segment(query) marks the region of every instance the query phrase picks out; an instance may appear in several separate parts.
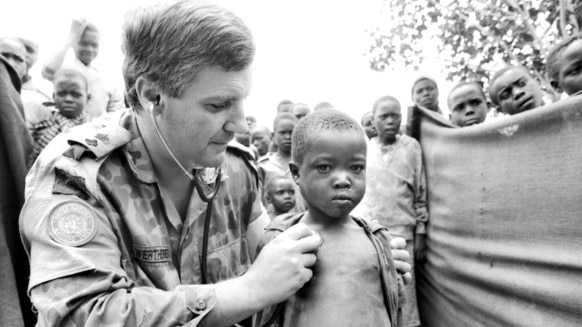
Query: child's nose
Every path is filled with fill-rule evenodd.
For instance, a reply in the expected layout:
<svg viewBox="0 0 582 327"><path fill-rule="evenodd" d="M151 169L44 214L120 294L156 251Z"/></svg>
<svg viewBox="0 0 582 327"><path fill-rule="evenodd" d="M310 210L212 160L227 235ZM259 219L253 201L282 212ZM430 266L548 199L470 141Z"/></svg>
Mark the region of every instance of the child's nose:
<svg viewBox="0 0 582 327"><path fill-rule="evenodd" d="M350 181L349 174L346 172L341 171L341 172L336 173L335 179L334 182L334 187L337 188L347 188L351 187L351 183Z"/></svg>

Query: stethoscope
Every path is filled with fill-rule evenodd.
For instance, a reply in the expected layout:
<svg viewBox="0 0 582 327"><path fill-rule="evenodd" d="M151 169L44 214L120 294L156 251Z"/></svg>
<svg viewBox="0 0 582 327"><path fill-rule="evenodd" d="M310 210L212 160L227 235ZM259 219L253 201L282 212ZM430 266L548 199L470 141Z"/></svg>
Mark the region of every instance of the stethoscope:
<svg viewBox="0 0 582 327"><path fill-rule="evenodd" d="M208 253L208 245L210 221L213 207L213 201L219 191L221 178L221 168L219 168L214 183L213 189L207 194L203 187L204 182L196 173L192 173L185 169L184 167L175 156L160 131L154 115L154 103L152 103L149 109L151 119L156 133L163 145L174 161L184 173L194 184L196 190L201 199L207 204L207 207L203 231L203 237L202 248L200 256L201 274L201 278L202 284L209 284L207 259ZM281 309L281 305L277 305L276 310L267 322L263 327L269 326L273 324ZM241 326L235 323L234 327L239 327ZM159 96L156 102L159 104ZM261 314L259 316L259 325L260 321ZM197 171L194 168L192 172Z"/></svg>
<svg viewBox="0 0 582 327"><path fill-rule="evenodd" d="M164 146L174 161L185 174L194 184L196 190L201 199L207 204L207 207L203 231L203 237L202 250L200 255L201 275L202 284L208 284L209 282L207 261L208 249L209 229L213 206L213 201L219 191L221 178L221 170L219 167L214 184L213 189L207 194L204 189L202 184L205 184L196 173L191 173L187 170L184 167L175 156L160 131L154 115L154 103L152 103L149 109L151 119L156 133ZM156 102L159 104L159 97ZM195 169L191 170L194 172Z"/></svg>

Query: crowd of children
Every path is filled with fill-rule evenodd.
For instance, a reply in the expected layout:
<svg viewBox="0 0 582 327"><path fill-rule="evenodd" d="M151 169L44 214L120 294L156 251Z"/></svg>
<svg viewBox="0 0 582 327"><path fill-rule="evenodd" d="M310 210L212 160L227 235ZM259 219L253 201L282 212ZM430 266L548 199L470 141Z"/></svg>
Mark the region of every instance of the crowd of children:
<svg viewBox="0 0 582 327"><path fill-rule="evenodd" d="M256 164L263 187L262 200L272 220L262 241L263 246L284 230L300 222L320 233L324 241L319 250L313 278L309 285L284 303L278 310L265 311L276 316L277 323L283 326L321 326L344 325L347 320L370 326L420 326L414 278L405 287L397 275L390 253L386 250L392 237L404 238L413 264L424 260L426 227L429 221L426 183L421 148L417 140L407 135L415 112L421 108L443 115L438 99L439 92L436 80L428 76L421 76L414 81L411 90L412 105L403 123L400 101L389 95L381 96L361 118L361 124L324 101L312 110L305 104L284 100L279 103L272 130L265 126L258 126L255 117L247 117L249 132L236 135L236 141L254 150ZM99 30L93 25L83 20L74 20L65 46L43 67L43 76L53 82L54 90L51 100L46 95L22 93L25 116L34 144L33 159L58 134L69 128L83 124L105 113L124 107L122 97L106 86L91 63L97 55L99 47ZM447 97L450 121L461 128L484 123L492 106L506 115L514 115L543 106L542 89L527 67L509 65L491 75L487 91L476 81L463 81L453 87ZM582 36L577 35L564 40L547 55L547 72L552 88L571 96L582 92ZM12 66L24 84L30 82L28 71L35 61L36 44L16 38L1 38L0 53ZM353 294L369 294L352 302ZM27 91L41 93L30 85Z"/></svg>

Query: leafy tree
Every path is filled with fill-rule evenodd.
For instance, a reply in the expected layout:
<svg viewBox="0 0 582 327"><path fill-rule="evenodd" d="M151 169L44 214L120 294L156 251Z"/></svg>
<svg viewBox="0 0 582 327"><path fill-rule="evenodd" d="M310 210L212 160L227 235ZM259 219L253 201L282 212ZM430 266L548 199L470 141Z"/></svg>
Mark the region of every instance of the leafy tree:
<svg viewBox="0 0 582 327"><path fill-rule="evenodd" d="M556 97L545 76L545 57L553 45L563 37L577 33L582 23L581 16L582 4L575 0L394 0L385 0L382 14L386 23L367 30L372 40L368 57L372 69L381 71L394 65L401 64L416 68L423 62L427 43L436 43L439 58L445 61L445 69L448 80L455 81L474 79L486 85L494 67L501 62L525 65L538 80L545 91Z"/></svg>

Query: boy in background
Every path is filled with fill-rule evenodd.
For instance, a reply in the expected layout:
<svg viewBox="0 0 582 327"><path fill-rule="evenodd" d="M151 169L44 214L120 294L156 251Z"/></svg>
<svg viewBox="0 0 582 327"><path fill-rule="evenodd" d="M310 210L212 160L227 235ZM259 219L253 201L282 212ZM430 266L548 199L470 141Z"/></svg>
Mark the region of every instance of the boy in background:
<svg viewBox="0 0 582 327"><path fill-rule="evenodd" d="M372 138L377 136L377 132L375 127L373 124L373 113L371 112L367 112L362 116L361 121L361 125L368 139L372 139Z"/></svg>
<svg viewBox="0 0 582 327"><path fill-rule="evenodd" d="M273 207L273 211L269 213L272 220L277 216L287 213L293 209L296 203L295 186L293 181L289 177L282 175L272 177L264 187L266 200Z"/></svg>
<svg viewBox="0 0 582 327"><path fill-rule="evenodd" d="M543 104L541 88L536 80L532 78L530 74L526 68L522 66L516 66L510 65L496 72L490 82L489 91L491 101L500 108L500 110L506 114L513 115L542 106Z"/></svg>
<svg viewBox="0 0 582 327"><path fill-rule="evenodd" d="M488 110L486 98L482 88L477 82L461 82L452 88L447 99L448 106L450 113L449 117L451 122L461 127L469 126L482 123L486 118Z"/></svg>
<svg viewBox="0 0 582 327"><path fill-rule="evenodd" d="M88 91L88 83L86 78L81 72L71 69L60 69L54 76L54 92L53 96L56 110L51 113L48 118L35 124L32 129L32 134L34 142L34 158L46 147L51 140L66 129L72 127L83 124L90 121L90 116L84 111L90 98Z"/></svg>
<svg viewBox="0 0 582 327"><path fill-rule="evenodd" d="M406 240L406 250L410 253L412 268L412 282L405 287L406 303L403 309L404 326L420 326L420 321L417 307L414 269L415 261L425 260L425 247L426 225L428 221L427 202L427 193L425 176L420 145L416 140L406 135L399 135L399 131L401 120L401 107L397 99L391 96L385 96L378 99L373 106L373 119L378 135L369 142L367 160L366 185L367 189L362 201L354 212L371 221L375 220L388 229L392 237L399 236Z"/></svg>
<svg viewBox="0 0 582 327"><path fill-rule="evenodd" d="M91 98L85 111L92 118L97 117L108 111L113 111L123 107L123 97L121 91L106 84L102 77L100 72L92 64L99 52L100 40L100 34L96 26L82 19L72 21L69 35L66 41L49 60L44 66L42 72L43 77L48 80L54 82L54 75L60 68L70 68L78 70L85 75L89 85L89 91ZM69 54L69 48L73 48L74 56Z"/></svg>
<svg viewBox="0 0 582 327"><path fill-rule="evenodd" d="M269 129L265 126L258 126L251 130L251 144L258 150L259 156L258 162L260 163L268 160L270 154L269 150L269 146L272 140L272 135Z"/></svg>
<svg viewBox="0 0 582 327"><path fill-rule="evenodd" d="M295 103L293 107L293 114L297 119L298 121L307 115L311 113L311 111L309 107L306 104L302 103Z"/></svg>
<svg viewBox="0 0 582 327"><path fill-rule="evenodd" d="M577 94L582 90L582 34L578 34L564 40L553 48L550 52L547 59L546 70L552 86L557 92L564 92L570 96Z"/></svg>
<svg viewBox="0 0 582 327"><path fill-rule="evenodd" d="M297 120L293 114L286 112L277 115L274 120L273 131L273 141L277 146L277 150L270 155L268 159L259 163L259 174L264 185L268 184L270 178L280 175L284 175L291 178L291 174L289 168L289 163L291 160L292 140L292 136ZM306 207L302 198L297 196L296 205L292 212L296 213L304 211ZM263 191L263 204L267 207L267 211L272 214L273 207L266 201L264 189ZM296 187L297 194L299 193Z"/></svg>
<svg viewBox="0 0 582 327"><path fill-rule="evenodd" d="M285 230L298 223L303 223L321 235L323 242L319 249L311 281L274 312L280 326L400 326L401 321L400 298L401 281L397 276L389 248L390 238L387 228L350 215L352 210L364 196L366 185L366 140L363 132L357 122L347 115L337 110L320 110L308 115L299 122L293 136L293 161L291 165L292 175L308 205L308 211L296 215L290 214L279 216L268 226L259 245L259 249ZM268 320L272 313L265 313L263 318L259 313L257 321Z"/></svg>

